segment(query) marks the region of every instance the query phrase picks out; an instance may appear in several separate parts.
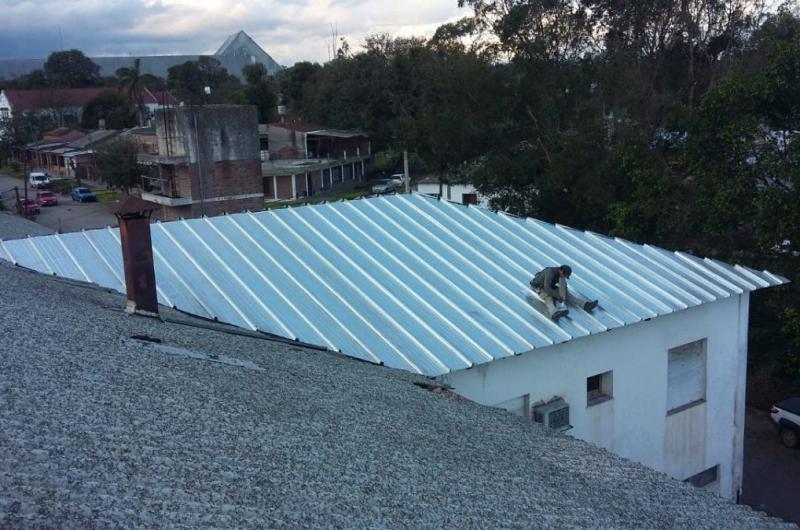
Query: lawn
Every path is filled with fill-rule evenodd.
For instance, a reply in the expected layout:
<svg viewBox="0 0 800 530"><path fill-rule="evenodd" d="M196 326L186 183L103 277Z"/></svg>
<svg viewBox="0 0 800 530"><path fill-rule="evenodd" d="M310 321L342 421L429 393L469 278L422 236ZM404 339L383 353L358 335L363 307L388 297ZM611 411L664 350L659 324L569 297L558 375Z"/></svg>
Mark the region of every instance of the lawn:
<svg viewBox="0 0 800 530"><path fill-rule="evenodd" d="M24 167L19 164L11 164L13 165L0 166L0 174L4 174L10 176L22 179L26 178Z"/></svg>
<svg viewBox="0 0 800 530"><path fill-rule="evenodd" d="M72 189L77 186L77 182L73 179L65 178L54 178L50 180L50 190L56 193L66 194L71 192Z"/></svg>
<svg viewBox="0 0 800 530"><path fill-rule="evenodd" d="M112 203L112 202L124 200L127 196L121 193L111 190L96 190L95 193L98 202L105 203Z"/></svg>

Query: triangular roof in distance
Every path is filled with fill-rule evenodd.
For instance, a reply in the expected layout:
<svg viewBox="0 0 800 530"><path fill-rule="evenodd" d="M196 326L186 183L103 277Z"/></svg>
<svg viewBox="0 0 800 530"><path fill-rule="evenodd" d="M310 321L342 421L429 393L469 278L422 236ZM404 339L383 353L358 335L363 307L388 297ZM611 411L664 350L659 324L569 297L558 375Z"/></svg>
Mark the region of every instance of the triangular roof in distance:
<svg viewBox="0 0 800 530"><path fill-rule="evenodd" d="M244 31L240 31L229 36L214 55L217 57L228 57L232 56L249 57L252 63L263 63L269 71L279 69L280 65Z"/></svg>
<svg viewBox="0 0 800 530"><path fill-rule="evenodd" d="M787 279L761 271L543 222L438 200L422 194L407 194L284 209L153 224L153 239L160 302L192 314L320 346L361 359L429 376L437 376L651 319L758 289L787 283ZM108 229L0 242L0 257L41 272L81 280L125 292L118 229ZM572 264L571 289L588 299L600 299L601 306L590 314L576 307L568 319L553 323L528 286L531 277L545 266Z"/></svg>

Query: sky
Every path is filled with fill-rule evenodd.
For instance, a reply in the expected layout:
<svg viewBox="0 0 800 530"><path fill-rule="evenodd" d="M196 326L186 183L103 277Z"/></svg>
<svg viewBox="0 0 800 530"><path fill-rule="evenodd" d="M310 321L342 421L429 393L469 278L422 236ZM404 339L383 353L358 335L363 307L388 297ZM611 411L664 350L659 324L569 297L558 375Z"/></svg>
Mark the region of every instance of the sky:
<svg viewBox="0 0 800 530"><path fill-rule="evenodd" d="M388 33L394 36L431 35L440 24L469 15L468 9L459 9L455 0L129 0L0 0L0 59L45 57L55 50L77 48L89 56L128 55L212 54L229 35L243 29L279 63L287 66L302 60L323 62L329 59L332 34L347 38L352 48L357 48L368 34Z"/></svg>

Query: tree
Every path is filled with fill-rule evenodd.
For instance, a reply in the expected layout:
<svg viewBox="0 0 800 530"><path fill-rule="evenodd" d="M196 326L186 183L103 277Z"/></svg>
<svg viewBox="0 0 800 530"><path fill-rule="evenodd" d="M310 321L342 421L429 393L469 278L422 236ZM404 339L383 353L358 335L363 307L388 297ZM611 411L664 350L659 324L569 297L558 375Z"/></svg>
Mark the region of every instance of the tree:
<svg viewBox="0 0 800 530"><path fill-rule="evenodd" d="M42 125L40 121L36 116L26 113L15 113L12 118L4 119L0 119L0 161L7 160L11 157L14 150L39 139L42 129Z"/></svg>
<svg viewBox="0 0 800 530"><path fill-rule="evenodd" d="M98 128L99 120L105 120L105 127L109 129L123 129L135 126L137 122L137 114L135 108L127 97L115 91L107 91L93 98L86 106L83 111L81 127L88 129L93 129Z"/></svg>
<svg viewBox="0 0 800 530"><path fill-rule="evenodd" d="M140 58L135 58L131 67L125 67L117 69L116 73L117 81L117 86L125 93L130 107L134 109L138 125L144 124L145 107L143 101L143 79L140 70Z"/></svg>
<svg viewBox="0 0 800 530"><path fill-rule="evenodd" d="M38 69L12 80L5 80L4 84L6 88L25 89L39 89L48 87L48 83L44 70Z"/></svg>
<svg viewBox="0 0 800 530"><path fill-rule="evenodd" d="M240 81L223 67L220 62L212 57L202 56L196 61L189 61L169 68L167 82L170 90L178 100L190 105L198 105L216 103L227 103L232 102L236 99L241 87ZM211 94L205 94L205 87L210 88Z"/></svg>
<svg viewBox="0 0 800 530"><path fill-rule="evenodd" d="M276 108L278 100L273 87L273 82L269 77L266 68L260 63L248 65L243 68L243 75L247 83L242 90L241 103L257 106L259 123L268 123L272 121Z"/></svg>
<svg viewBox="0 0 800 530"><path fill-rule="evenodd" d="M48 58L44 66L44 71L49 84L54 87L66 87L77 88L97 85L99 78L99 67L79 50L73 49L67 51L53 52Z"/></svg>
<svg viewBox="0 0 800 530"><path fill-rule="evenodd" d="M283 99L282 103L288 106L295 113L301 113L305 107L304 96L314 82L315 78L323 68L318 63L304 62L298 62L292 67L279 71L276 76L276 81L281 95Z"/></svg>
<svg viewBox="0 0 800 530"><path fill-rule="evenodd" d="M141 84L149 90L154 92L163 91L167 91L167 85L166 80L162 78L151 74L141 74Z"/></svg>
<svg viewBox="0 0 800 530"><path fill-rule="evenodd" d="M131 188L139 184L144 168L137 163L138 146L128 137L119 137L102 144L95 149L98 169L103 180L111 187L121 189L128 193Z"/></svg>

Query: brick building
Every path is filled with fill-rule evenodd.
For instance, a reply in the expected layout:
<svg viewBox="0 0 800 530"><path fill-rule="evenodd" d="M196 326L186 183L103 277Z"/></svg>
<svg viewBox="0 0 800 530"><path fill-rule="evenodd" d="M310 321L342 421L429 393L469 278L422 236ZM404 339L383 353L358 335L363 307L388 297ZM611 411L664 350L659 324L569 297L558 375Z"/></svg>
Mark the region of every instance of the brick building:
<svg viewBox="0 0 800 530"><path fill-rule="evenodd" d="M149 166L149 173L144 177L142 198L162 205L166 219L195 217L262 208L264 202L259 145L257 113L254 106L227 105L185 106L156 110L157 154L140 154L140 162Z"/></svg>
<svg viewBox="0 0 800 530"><path fill-rule="evenodd" d="M294 199L311 196L334 187L338 184L350 180L363 180L371 153L369 137L363 132L329 129L309 123L288 122L260 125L263 189L266 200Z"/></svg>

